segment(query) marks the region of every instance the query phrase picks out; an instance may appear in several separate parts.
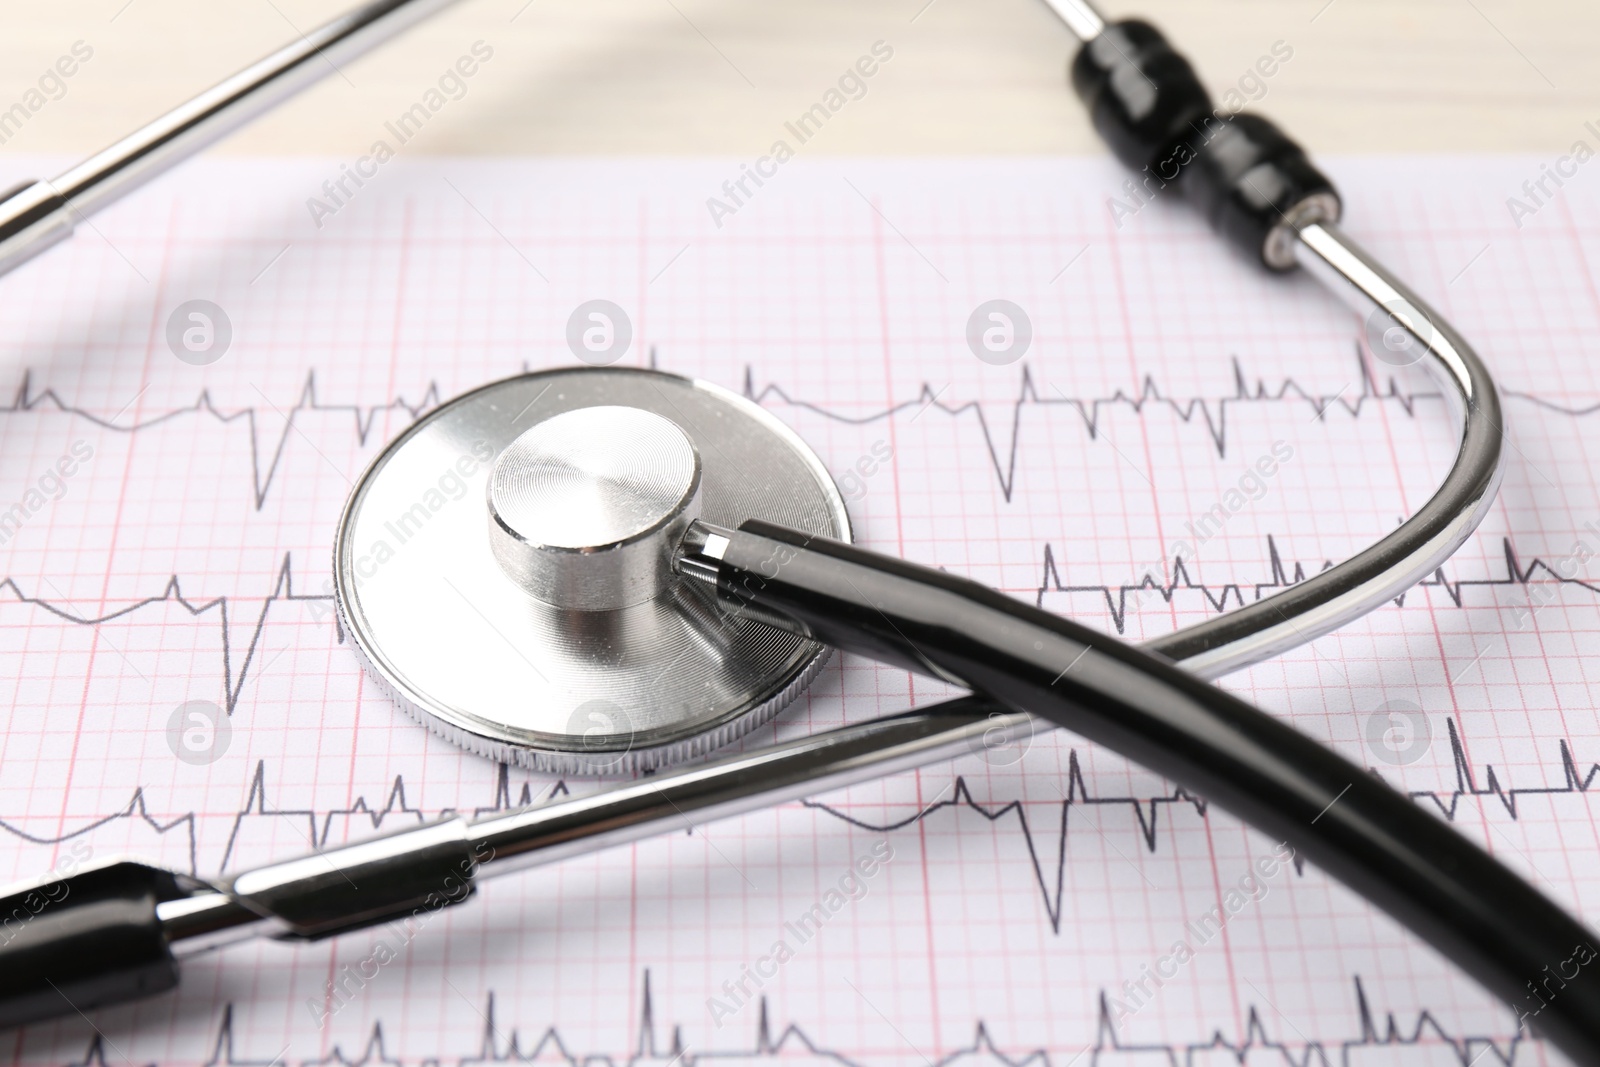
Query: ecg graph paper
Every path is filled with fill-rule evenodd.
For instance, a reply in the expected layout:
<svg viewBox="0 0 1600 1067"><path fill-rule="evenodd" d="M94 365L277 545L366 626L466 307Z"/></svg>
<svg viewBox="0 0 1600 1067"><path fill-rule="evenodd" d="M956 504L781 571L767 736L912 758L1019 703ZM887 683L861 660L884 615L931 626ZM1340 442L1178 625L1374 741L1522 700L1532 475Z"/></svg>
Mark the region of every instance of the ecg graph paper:
<svg viewBox="0 0 1600 1067"><path fill-rule="evenodd" d="M139 193L0 285L0 504L29 512L1 549L0 874L19 881L126 853L209 878L454 810L473 813L585 789L460 753L403 716L363 676L333 621L327 583L333 528L351 481L380 447L443 397L523 369L575 364L566 321L582 301L613 300L634 329L623 361L701 377L750 395L803 436L841 480L861 543L983 581L1132 640L1166 632L1310 574L1391 529L1432 492L1454 447L1443 402L1422 374L1373 359L1360 321L1305 278L1263 277L1177 206L1158 201L1113 224L1123 172L1103 161L793 162L717 228L705 207L736 163L396 161L317 228L306 209L337 161L200 162ZM252 942L188 962L177 993L5 1034L4 1056L28 1064L397 1062L978 1064L1547 1064L1560 1058L1517 1033L1513 1015L1394 923L1311 866L1250 878L1275 844L1124 759L1063 733L1041 732L1026 747L971 757L485 884L478 899L403 934L390 927L307 946ZM1504 206L1538 160L1338 161L1350 230L1416 284L1480 348L1505 389L1511 462L1499 500L1477 536L1402 603L1222 683L1378 773L1594 923L1600 922L1596 631L1600 628L1600 375L1598 371L1600 191L1576 182L1517 230ZM940 685L845 655L750 746L942 698ZM188 300L211 300L232 325L228 350L206 367L179 361L166 340L172 311ZM1012 363L980 361L966 342L968 317L990 299L1013 301L1031 323L1031 345ZM207 759L178 759L171 722L190 700L229 712Z"/></svg>

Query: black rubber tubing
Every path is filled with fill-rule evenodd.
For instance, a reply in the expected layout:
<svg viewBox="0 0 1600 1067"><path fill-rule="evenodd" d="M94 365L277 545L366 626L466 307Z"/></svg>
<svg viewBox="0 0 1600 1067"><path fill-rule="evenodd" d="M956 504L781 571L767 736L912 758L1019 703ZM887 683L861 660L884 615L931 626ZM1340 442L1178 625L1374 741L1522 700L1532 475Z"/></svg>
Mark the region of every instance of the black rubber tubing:
<svg viewBox="0 0 1600 1067"><path fill-rule="evenodd" d="M156 905L183 895L174 873L125 860L86 870L17 891L0 899L0 1029L48 1018L77 1014L101 1006L165 992L178 984L179 968L164 937Z"/></svg>
<svg viewBox="0 0 1600 1067"><path fill-rule="evenodd" d="M733 534L719 567L718 596L754 617L857 654L966 686L1015 710L1030 712L1111 749L1194 791L1294 850L1390 914L1512 1007L1520 1021L1580 1063L1600 1065L1600 939L1522 878L1382 780L1272 716L1182 670L1174 663L960 577L763 522L751 520Z"/></svg>

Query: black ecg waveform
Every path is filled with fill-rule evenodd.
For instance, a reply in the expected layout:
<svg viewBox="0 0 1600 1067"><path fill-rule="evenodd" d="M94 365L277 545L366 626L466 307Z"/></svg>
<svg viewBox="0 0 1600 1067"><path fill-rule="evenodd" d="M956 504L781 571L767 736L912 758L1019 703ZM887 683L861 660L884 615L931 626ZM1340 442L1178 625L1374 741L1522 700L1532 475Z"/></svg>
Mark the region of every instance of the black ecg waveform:
<svg viewBox="0 0 1600 1067"><path fill-rule="evenodd" d="M224 425L243 420L249 430L252 468L252 488L256 511L263 507L290 437L297 432L294 419L303 412L332 412L350 416L358 445L365 445L380 414L403 411L413 420L440 402L438 383L430 382L421 399L414 404L398 396L381 405L322 404L317 397L315 371L309 371L296 401L285 410L268 402L274 416L284 424L264 468L259 426L262 413L255 407L244 407L227 414L217 409L206 389L201 391L191 406L173 409L124 426L93 411L67 404L52 388L34 394L30 371L25 373L11 404L0 406L0 415L28 413L44 407L82 418L106 430L128 435L166 424L186 416L205 415Z"/></svg>
<svg viewBox="0 0 1600 1067"><path fill-rule="evenodd" d="M756 385L754 368L746 365L742 391L757 404L772 400L845 424L862 425L888 419L904 412L936 409L951 418L971 414L976 418L1004 498L1010 501L1015 484L1024 408L1031 406L1074 410L1091 440L1099 439L1105 411L1121 407L1141 416L1148 406L1167 410L1185 424L1202 424L1219 458L1226 458L1229 411L1237 406L1279 403L1306 404L1321 421L1336 407L1357 418L1371 404L1393 402L1410 417L1418 400L1440 400L1437 391L1403 389L1394 376L1380 383L1358 345L1354 351L1360 390L1320 395L1287 376L1271 386L1261 377L1251 381L1237 356L1229 358L1235 384L1231 395L1177 398L1161 388L1152 376L1146 375L1135 393L1118 389L1099 397L1050 396L1040 391L1027 364L1022 365L1017 395L1012 401L1010 446L1003 457L980 401L946 405L932 384L924 381L915 397L863 415L849 415L797 397L779 384ZM80 417L108 431L129 435L189 416L205 416L225 425L243 420L250 433L251 483L256 510L263 508L291 437L298 433L297 418L306 413L334 413L349 416L357 444L365 446L380 415L395 411L414 420L441 402L441 386L430 380L417 402L397 396L377 405L324 403L318 399L315 372L309 371L294 402L286 408L268 402L266 411L249 405L227 413L217 408L208 391L200 392L193 403L123 425L99 413L67 403L53 388L34 392L31 372L25 372L10 405L0 405L0 416L51 410ZM1503 396L1525 400L1544 410L1580 418L1600 412L1600 405L1565 406L1529 393L1501 389ZM282 422L275 442L263 446L260 434L262 422ZM650 367L656 367L656 352L651 348Z"/></svg>
<svg viewBox="0 0 1600 1067"><path fill-rule="evenodd" d="M946 809L970 809L993 823L1014 815L1025 843L1039 894L1054 933L1061 933L1069 826L1073 807L1080 805L1131 809L1144 847L1151 855L1157 851L1160 811L1181 805L1190 807L1198 818L1208 817L1207 801L1176 786L1167 794L1142 796L1120 795L1092 796L1075 748L1068 753L1067 782L1060 808L1059 828L1055 833L1057 855L1053 871L1042 855L1026 806L1019 800L986 805L975 798L963 778L957 776L950 797L938 800L904 819L880 822L861 819L821 801L803 800L801 804L833 816L860 829L884 834L909 828ZM1600 761L1582 771L1567 739L1557 742L1564 781L1558 786L1511 787L1503 783L1492 764L1485 764L1482 786L1469 761L1455 718L1448 718L1446 731L1451 745L1455 782L1451 791L1415 790L1408 793L1415 800L1431 802L1451 823L1457 820L1462 799L1496 798L1514 821L1518 816L1518 798L1525 796L1587 796L1600 776ZM1295 868L1303 874L1303 862L1296 857Z"/></svg>
<svg viewBox="0 0 1600 1067"><path fill-rule="evenodd" d="M263 598L246 647L235 649L231 624L236 609L227 595L194 602L183 596L180 578L171 575L161 593L131 602L100 615L89 615L45 597L27 594L15 578L0 579L0 592L8 591L18 602L38 608L68 623L93 627L121 619L146 608L171 602L179 605L196 619L214 614L220 629L223 664L222 703L230 715L236 710L251 670L258 660L269 614L280 603L308 605L333 626L337 641L344 641L329 593L298 592L290 555L285 554L270 592ZM1179 592L1196 592L1217 613L1246 602L1246 589L1257 599L1306 579L1310 569L1302 562L1286 563L1276 536L1266 535L1269 578L1256 582L1229 581L1212 586L1194 579L1188 562L1176 557L1170 564L1172 578L1164 582L1150 573L1130 582L1065 583L1052 545L1044 545L1041 580L1035 592L1035 603L1042 605L1047 593L1086 594L1103 600L1118 634L1124 633L1130 600L1152 594L1169 604ZM1523 563L1509 538L1501 539L1505 571L1495 577L1451 580L1441 567L1415 587L1440 589L1457 608L1465 607L1468 589L1526 588L1536 584L1600 594L1600 584L1580 577L1564 576L1539 556ZM1315 565L1318 570L1333 566L1329 560ZM1402 606L1407 593L1395 599Z"/></svg>
<svg viewBox="0 0 1600 1067"><path fill-rule="evenodd" d="M1185 1042L1147 1043L1130 1041L1119 1035L1105 991L1099 995L1094 1040L1081 1049L1007 1048L982 1019L974 1022L972 1042L932 1057L910 1046L931 1067L1057 1067L1165 1063L1172 1067L1194 1067L1197 1060L1212 1064L1220 1051L1241 1064L1270 1062L1292 1067L1354 1067L1353 1060L1379 1050L1444 1050L1464 1067L1511 1067L1543 1060L1541 1046L1523 1034L1452 1034L1429 1010L1420 1010L1408 1026L1393 1012L1377 1013L1359 974L1351 977L1360 1029L1354 1038L1311 1040L1296 1032L1297 1042L1272 1037L1259 1005L1248 1006L1243 1035L1231 1038L1218 1027L1205 1037ZM482 1008L472 1005L482 1021L476 1048L453 1060L437 1051L409 1057L390 1049L381 1020L375 1021L355 1049L335 1043L319 1058L285 1059L286 1048L270 1060L242 1057L236 1045L234 1004L224 1005L203 1067L267 1067L292 1061L304 1067L435 1067L451 1061L458 1067L531 1062L578 1067L688 1067L762 1063L818 1063L849 1067L868 1067L865 1060L831 1048L795 1022L776 1029L768 997L760 996L749 1047L699 1050L686 1040L682 1022L666 1026L669 1036L663 1039L652 992L651 972L646 969L632 1050L620 1056L576 1050L555 1024L548 1024L531 1040L512 1022L492 989L483 993ZM96 1030L83 1056L69 1067L128 1067L133 1063L115 1049L116 1059L107 1060L108 1039Z"/></svg>
<svg viewBox="0 0 1600 1067"><path fill-rule="evenodd" d="M371 833L379 833L390 820L422 822L454 813L457 809L446 808L430 814L407 803L405 778L397 774L382 804L376 807L360 796L348 807L319 812L309 808L273 808L269 803L264 760L257 762L244 806L235 814L217 873L229 872L242 829L251 817L286 819L303 824L298 834L306 841L306 852L328 847L335 824L342 819L367 819ZM151 814L143 788L138 788L125 807L57 836L36 835L0 817L0 831L35 845L57 846L88 835L121 819L141 823L158 837L176 831L184 837L184 852L188 859L187 874L202 876L197 829L198 813L191 811L165 821ZM511 810L570 794L564 780L537 785L527 780L514 792L507 763L498 764L495 787L489 803L461 811L471 819Z"/></svg>
<svg viewBox="0 0 1600 1067"><path fill-rule="evenodd" d="M1130 597L1137 601L1147 594L1157 595L1163 604L1170 604L1179 592L1199 593L1211 609L1221 615L1231 603L1237 608L1246 605L1245 589L1252 589L1254 601L1297 584L1310 576L1304 562L1286 564L1275 535L1267 534L1266 541L1270 578L1256 583L1227 582L1212 586L1196 580L1190 571L1190 562L1175 556L1170 562L1171 580L1163 580L1148 572L1132 581L1116 585L1104 583L1068 584L1063 581L1054 549L1048 542L1044 547L1042 573L1034 601L1041 608L1048 593L1085 594L1102 598L1118 634L1124 633ZM1441 565L1432 575L1415 583L1413 589L1440 589L1456 608L1466 607L1466 591L1473 589L1525 588L1535 584L1577 589L1600 595L1600 583L1577 576L1564 575L1539 556L1523 565L1509 537L1501 540L1504 574L1494 577L1450 580ZM1315 568L1318 572L1333 568L1335 562L1325 559ZM1395 604L1403 606L1410 591L1395 596Z"/></svg>
<svg viewBox="0 0 1600 1067"><path fill-rule="evenodd" d="M1164 793L1146 795L1092 794L1076 749L1068 751L1065 786L1056 821L1048 831L1038 830L1022 800L985 803L975 797L963 776L957 775L942 797L906 817L877 823L822 801L803 799L802 806L868 832L887 834L910 829L929 819L964 810L977 813L996 826L1013 819L1026 848L1034 881L1053 932L1061 933L1069 835L1075 807L1126 809L1132 814L1145 852L1158 852L1162 810L1183 806L1202 819L1210 814L1206 800L1176 786ZM314 808L274 807L269 797L265 760L257 762L245 803L234 816L217 872L233 871L239 861L235 853L247 822L255 818L286 819L297 825L308 851L334 845L333 830L343 819L364 820L373 833L398 823L420 823L458 809L429 813L408 803L404 777L395 776L381 804L371 805L363 795L348 806L320 812ZM1587 796L1600 780L1600 761L1583 768L1568 741L1558 741L1561 785L1520 787L1507 785L1492 764L1485 764L1481 776L1472 766L1454 718L1446 720L1455 778L1452 790L1412 790L1413 799L1433 804L1449 821L1457 820L1463 799L1498 801L1514 821L1519 817L1518 800L1526 796ZM190 875L207 874L198 854L195 812L164 820L151 815L143 791L137 789L127 806L59 836L40 836L0 818L0 830L37 845L55 845L87 835L117 820L140 820L158 836L175 831L185 835ZM509 766L501 763L489 802L461 812L476 817L569 795L564 780L548 784L524 781L518 791L512 788ZM1041 834L1054 845L1053 863L1040 846Z"/></svg>
<svg viewBox="0 0 1600 1067"><path fill-rule="evenodd" d="M1229 411L1236 406L1279 403L1306 404L1320 422L1336 407L1357 418L1372 404L1394 402L1409 416L1414 416L1417 400L1443 400L1437 390L1406 391L1392 375L1385 384L1378 381L1358 345L1354 351L1360 390L1350 395L1348 386L1334 394L1317 394L1287 376L1271 386L1261 377L1251 383L1237 357L1229 358L1235 383L1232 396L1177 398L1162 390L1153 377L1146 374L1136 394L1118 389L1104 397L1071 397L1057 391L1055 398L1040 392L1026 363L1022 368L1018 394L1011 404L1009 449L1003 457L981 403L973 400L951 406L938 399L942 392L926 381L915 398L860 416L848 416L821 405L796 398L776 383L757 388L752 367L746 367L743 389L747 397L761 404L772 398L843 424L862 425L880 421L909 410L921 411L936 409L953 418L970 412L978 422L996 478L1007 501L1011 499L1016 480L1023 412L1027 406L1064 407L1077 413L1090 440L1099 439L1105 411L1120 407L1142 416L1148 406L1167 410L1185 424L1202 423L1219 458L1226 458ZM1501 395L1528 401L1543 410L1578 417L1600 413L1600 404L1577 407L1558 404L1530 393L1501 389Z"/></svg>
<svg viewBox="0 0 1600 1067"><path fill-rule="evenodd" d="M343 633L332 607L333 597L328 594L306 594L294 592L291 558L287 553L277 573L274 587L264 599L247 645L238 661L237 677L235 673L235 654L231 635L230 598L225 595L204 601L192 601L183 595L179 576L171 576L160 594L141 599L99 615L86 615L42 597L31 596L24 592L15 578L0 579L0 591L9 590L17 602L38 608L65 621L81 626L98 627L158 604L176 603L196 619L215 611L220 631L223 662L223 706L230 716L236 708L251 666L258 656L268 615L276 602L296 602L316 605L334 624L338 641L343 643Z"/></svg>
<svg viewBox="0 0 1600 1067"><path fill-rule="evenodd" d="M1448 820L1455 821L1462 798L1497 798L1511 818L1517 819L1519 798L1526 796L1550 796L1588 793L1593 788L1600 773L1600 763L1592 764L1585 770L1581 769L1568 741L1562 738L1558 742L1562 784L1556 786L1514 787L1502 783L1493 765L1486 765L1481 786L1467 755L1465 745L1455 719L1450 717L1446 722L1456 784L1451 791L1416 790L1409 793L1412 798L1432 802Z"/></svg>
<svg viewBox="0 0 1600 1067"><path fill-rule="evenodd" d="M386 821L397 817L402 822L410 820L420 824L434 818L455 813L454 809L444 809L431 815L407 803L404 776L395 776L382 805L373 807L361 796L348 808L331 809L320 814L314 809L278 809L269 806L264 760L258 761L245 805L235 816L219 869L229 871L245 819L255 816L304 820L305 829L302 833L310 847L320 850L329 846L336 821L347 818L366 817L374 834L381 831ZM461 812L471 819L523 807L570 793L562 779L536 789L531 781L523 781L518 797L514 801L509 766L502 762L498 767L494 793L490 803ZM191 842L191 862L196 863L195 846Z"/></svg>

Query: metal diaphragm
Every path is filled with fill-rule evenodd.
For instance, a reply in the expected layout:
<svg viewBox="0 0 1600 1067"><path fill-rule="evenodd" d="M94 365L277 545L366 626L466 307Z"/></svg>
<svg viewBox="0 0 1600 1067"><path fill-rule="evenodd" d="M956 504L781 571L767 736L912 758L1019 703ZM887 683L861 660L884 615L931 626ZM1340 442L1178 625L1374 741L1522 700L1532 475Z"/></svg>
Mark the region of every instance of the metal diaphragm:
<svg viewBox="0 0 1600 1067"><path fill-rule="evenodd" d="M551 773L632 773L708 752L770 718L804 688L829 655L825 646L723 612L706 594L670 572L671 553L692 519L732 527L756 517L835 539L851 538L844 501L820 460L792 431L755 403L719 387L653 370L575 367L522 375L476 389L426 414L374 459L349 496L335 541L335 588L341 619L368 671L403 709L441 735L480 754Z"/></svg>

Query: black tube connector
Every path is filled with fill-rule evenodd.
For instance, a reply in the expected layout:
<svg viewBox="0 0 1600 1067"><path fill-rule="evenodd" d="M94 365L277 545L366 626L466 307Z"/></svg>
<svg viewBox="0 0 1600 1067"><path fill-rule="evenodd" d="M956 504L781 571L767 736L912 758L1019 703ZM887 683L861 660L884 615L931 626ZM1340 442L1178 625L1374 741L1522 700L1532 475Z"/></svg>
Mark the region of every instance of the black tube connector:
<svg viewBox="0 0 1600 1067"><path fill-rule="evenodd" d="M1107 26L1100 35L1082 46L1068 71L1073 88L1089 110L1092 123L1118 159L1133 170L1159 172L1182 144L1192 139L1194 131L1215 114L1211 100L1189 61L1174 49L1157 28L1141 20L1129 20Z"/></svg>
<svg viewBox="0 0 1600 1067"><path fill-rule="evenodd" d="M165 939L156 905L186 895L173 873L134 862L117 862L37 885L0 899L0 1028L53 1017L81 1013L98 1006L138 998L169 990L178 983L178 966Z"/></svg>
<svg viewBox="0 0 1600 1067"><path fill-rule="evenodd" d="M1295 266L1290 239L1294 225L1339 218L1339 199L1332 182L1313 165L1304 150L1265 117L1218 112L1190 64L1149 22L1131 20L1112 24L1081 48L1069 69L1072 86L1089 109L1095 127L1122 163L1142 173L1145 192L1152 196L1172 185L1200 210L1214 230L1273 270L1287 270Z"/></svg>

